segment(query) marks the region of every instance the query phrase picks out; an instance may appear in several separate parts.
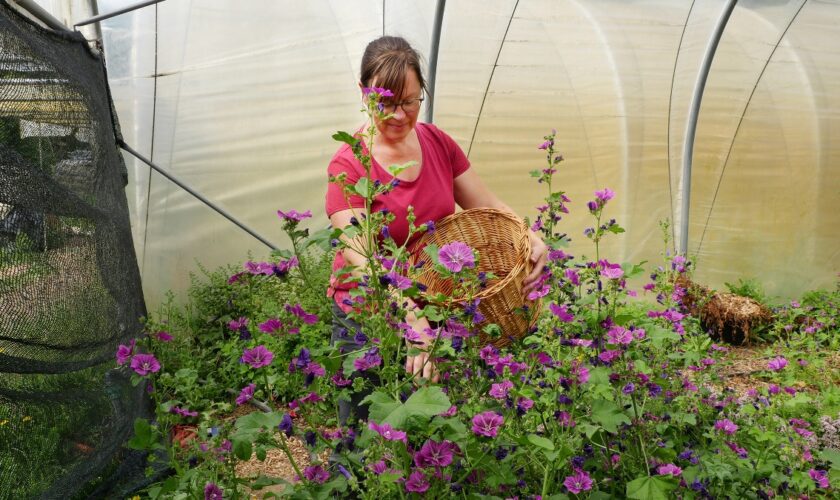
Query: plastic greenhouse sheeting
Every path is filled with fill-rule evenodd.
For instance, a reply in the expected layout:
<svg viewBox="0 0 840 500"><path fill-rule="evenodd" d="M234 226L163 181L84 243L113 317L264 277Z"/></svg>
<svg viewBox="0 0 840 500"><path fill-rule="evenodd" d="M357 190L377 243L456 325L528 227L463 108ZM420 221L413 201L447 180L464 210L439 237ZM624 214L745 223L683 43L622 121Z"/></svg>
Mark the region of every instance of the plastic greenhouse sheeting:
<svg viewBox="0 0 840 500"><path fill-rule="evenodd" d="M595 190L610 186L618 195L609 212L628 232L608 242L603 254L618 262L659 261L664 247L657 222L668 217L679 227L683 134L702 53L725 2L718 0L503 0L495 1L449 0L443 16L433 121L456 138L486 183L521 215L533 217L542 194L527 172L542 166L541 138L554 127L564 157L559 182L573 202L563 227L571 233L573 253L592 253L582 231L589 223L586 202ZM358 66L365 44L382 33L403 35L428 57L436 1L350 1L202 0L168 1L102 23L110 83L127 142L282 247L277 209L313 209L312 228L327 224L323 209L327 163L337 146L330 135L359 126ZM758 278L769 295L791 297L815 287L832 287L840 266L840 22L840 3L824 1L751 0L738 2L717 50L703 98L694 151L688 253L697 259L697 281L716 287L739 278ZM197 261L210 267L265 253L265 247L143 164L126 155L130 176L128 195L135 244L148 302L155 305L167 289L183 291ZM99 0L103 13L132 2Z"/></svg>

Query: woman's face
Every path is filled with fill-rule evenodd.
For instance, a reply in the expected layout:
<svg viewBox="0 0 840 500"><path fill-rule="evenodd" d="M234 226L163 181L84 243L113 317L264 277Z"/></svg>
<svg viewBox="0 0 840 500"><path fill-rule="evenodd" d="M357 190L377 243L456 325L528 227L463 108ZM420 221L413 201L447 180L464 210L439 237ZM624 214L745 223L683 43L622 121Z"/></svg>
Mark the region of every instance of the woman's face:
<svg viewBox="0 0 840 500"><path fill-rule="evenodd" d="M419 107L415 110L407 112L402 106L396 106L391 117L385 120L375 119L375 122L382 139L391 143L404 141L415 127L419 114ZM419 80L415 72L411 69L407 70L403 92L401 96L395 96L382 101L386 104L397 103L402 103L423 97L422 90ZM409 109L412 106L404 106Z"/></svg>

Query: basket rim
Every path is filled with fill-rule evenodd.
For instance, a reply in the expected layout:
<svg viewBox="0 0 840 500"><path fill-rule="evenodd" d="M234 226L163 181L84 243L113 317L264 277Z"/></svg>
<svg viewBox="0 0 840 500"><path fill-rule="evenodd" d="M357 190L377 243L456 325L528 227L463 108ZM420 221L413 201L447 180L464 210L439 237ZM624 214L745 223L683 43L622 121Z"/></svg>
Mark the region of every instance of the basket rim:
<svg viewBox="0 0 840 500"><path fill-rule="evenodd" d="M427 245L433 234L444 230L455 222L465 218L470 218L477 214L484 215L491 214L505 218L514 223L521 230L512 238L516 246L520 246L520 240L527 240L522 236L527 236L527 227L523 219L510 211L486 207L475 207L451 214L435 222L435 229L434 233L425 233L417 241L412 252L412 259L421 254L423 250ZM518 254L525 254L525 259L519 259L506 276L476 294L473 298L483 299L496 293L505 287L525 268L530 257L531 251L530 245L525 245L525 248L516 248Z"/></svg>

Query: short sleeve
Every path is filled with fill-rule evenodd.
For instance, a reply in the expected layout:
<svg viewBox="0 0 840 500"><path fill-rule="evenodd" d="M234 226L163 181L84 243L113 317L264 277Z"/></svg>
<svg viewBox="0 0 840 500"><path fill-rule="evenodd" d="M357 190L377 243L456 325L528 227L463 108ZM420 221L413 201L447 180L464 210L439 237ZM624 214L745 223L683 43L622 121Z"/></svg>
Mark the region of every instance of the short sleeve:
<svg viewBox="0 0 840 500"><path fill-rule="evenodd" d="M452 171L452 179L456 178L469 169L470 163L460 146L446 133L435 126L431 124L425 124L442 146L449 161Z"/></svg>
<svg viewBox="0 0 840 500"><path fill-rule="evenodd" d="M364 208L365 204L364 199L358 195L353 195L346 199L342 185L354 185L360 178L360 165L355 165L356 160L348 158L341 153L345 150L340 150L333 158L328 167L328 185L326 197L326 212L328 217L339 211L354 208ZM337 176L342 173L347 174L343 184L329 181L330 177Z"/></svg>

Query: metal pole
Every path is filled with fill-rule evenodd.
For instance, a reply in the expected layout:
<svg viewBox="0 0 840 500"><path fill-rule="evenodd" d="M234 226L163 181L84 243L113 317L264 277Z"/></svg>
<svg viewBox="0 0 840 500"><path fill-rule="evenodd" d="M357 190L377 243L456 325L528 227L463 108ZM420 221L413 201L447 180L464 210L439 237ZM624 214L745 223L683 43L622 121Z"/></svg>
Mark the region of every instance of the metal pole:
<svg viewBox="0 0 840 500"><path fill-rule="evenodd" d="M687 255L688 250L688 231L692 161L694 143L701 102L706 82L717 47L730 16L738 0L728 0L718 20L707 46L696 81L690 109L687 121L683 150L682 193L679 254Z"/></svg>
<svg viewBox="0 0 840 500"><path fill-rule="evenodd" d="M246 232L273 250L277 250L278 247L242 223L223 209L207 199L171 174L156 165L150 160L146 158L129 146L122 140L118 140L117 144L123 149L137 158L165 177L172 182L186 191L215 211Z"/></svg>
<svg viewBox="0 0 840 500"><path fill-rule="evenodd" d="M91 18L74 24L74 27L82 26L101 21L113 17L154 4L164 1L165 0L146 0L142 2L122 8L112 12L96 16Z"/></svg>
<svg viewBox="0 0 840 500"><path fill-rule="evenodd" d="M435 18L430 50L429 69L428 87L429 93L429 98L427 102L425 120L428 124L433 122L433 112L435 91L436 71L443 16L445 8L445 0L438 0L435 12Z"/></svg>
<svg viewBox="0 0 840 500"><path fill-rule="evenodd" d="M10 0L11 3L16 5L27 12L53 30L72 33L73 31L32 0Z"/></svg>

